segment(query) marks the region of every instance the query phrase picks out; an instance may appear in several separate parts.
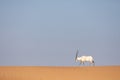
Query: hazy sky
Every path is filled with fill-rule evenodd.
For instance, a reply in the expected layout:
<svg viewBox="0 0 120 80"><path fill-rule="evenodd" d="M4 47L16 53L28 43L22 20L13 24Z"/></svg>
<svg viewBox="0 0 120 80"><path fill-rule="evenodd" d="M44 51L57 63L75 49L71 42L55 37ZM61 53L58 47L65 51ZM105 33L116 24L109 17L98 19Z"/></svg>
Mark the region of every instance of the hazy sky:
<svg viewBox="0 0 120 80"><path fill-rule="evenodd" d="M19 66L75 66L79 64L80 63L75 63L74 59L76 51L79 47L79 56L84 55L90 55L94 57L97 66L98 65L120 65L120 1L118 0L0 0L0 65L3 66L9 65L11 66L15 65Z"/></svg>

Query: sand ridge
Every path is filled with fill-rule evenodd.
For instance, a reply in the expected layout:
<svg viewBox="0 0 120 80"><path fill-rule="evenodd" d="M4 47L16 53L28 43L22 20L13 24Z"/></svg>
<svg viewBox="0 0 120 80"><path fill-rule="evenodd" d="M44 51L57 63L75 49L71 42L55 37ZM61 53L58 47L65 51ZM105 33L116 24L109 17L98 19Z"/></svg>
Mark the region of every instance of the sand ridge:
<svg viewBox="0 0 120 80"><path fill-rule="evenodd" d="M76 66L78 67L73 66L75 67L70 66L72 67L62 66L64 67L60 66L0 66L0 80L120 80L120 66L98 66L88 67L90 66L85 67L81 66L83 67Z"/></svg>

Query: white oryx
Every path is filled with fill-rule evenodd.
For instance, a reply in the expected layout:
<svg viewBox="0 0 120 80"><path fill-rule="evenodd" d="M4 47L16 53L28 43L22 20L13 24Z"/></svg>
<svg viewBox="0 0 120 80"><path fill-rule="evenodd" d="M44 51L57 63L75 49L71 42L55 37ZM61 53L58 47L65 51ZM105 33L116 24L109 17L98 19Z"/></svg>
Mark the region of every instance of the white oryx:
<svg viewBox="0 0 120 80"><path fill-rule="evenodd" d="M78 61L81 63L79 64L84 64L84 62L88 62L93 65L95 65L95 64L94 60L92 56L83 56L79 57L78 54L78 49L76 53L75 59L76 63Z"/></svg>

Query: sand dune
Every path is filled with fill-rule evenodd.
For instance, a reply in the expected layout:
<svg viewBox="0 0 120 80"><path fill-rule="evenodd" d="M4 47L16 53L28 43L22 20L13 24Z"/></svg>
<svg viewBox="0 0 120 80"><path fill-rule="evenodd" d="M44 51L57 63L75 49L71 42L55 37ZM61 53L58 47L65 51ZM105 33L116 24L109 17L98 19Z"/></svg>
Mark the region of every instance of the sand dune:
<svg viewBox="0 0 120 80"><path fill-rule="evenodd" d="M0 69L0 80L120 80L120 66L105 66L89 67L63 67L43 66L38 67L34 66L10 66L12 67L8 66L1 66Z"/></svg>

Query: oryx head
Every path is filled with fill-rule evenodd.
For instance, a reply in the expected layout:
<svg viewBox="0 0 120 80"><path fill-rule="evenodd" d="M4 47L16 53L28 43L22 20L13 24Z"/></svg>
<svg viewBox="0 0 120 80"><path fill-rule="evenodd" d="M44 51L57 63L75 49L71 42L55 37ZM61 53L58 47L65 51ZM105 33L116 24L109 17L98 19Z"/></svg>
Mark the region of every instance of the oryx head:
<svg viewBox="0 0 120 80"><path fill-rule="evenodd" d="M77 50L75 58L76 63L77 62L78 52L80 51Z"/></svg>

